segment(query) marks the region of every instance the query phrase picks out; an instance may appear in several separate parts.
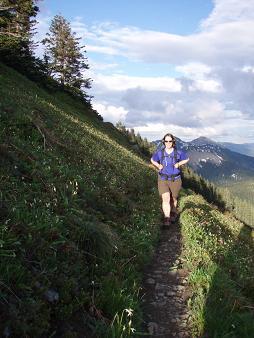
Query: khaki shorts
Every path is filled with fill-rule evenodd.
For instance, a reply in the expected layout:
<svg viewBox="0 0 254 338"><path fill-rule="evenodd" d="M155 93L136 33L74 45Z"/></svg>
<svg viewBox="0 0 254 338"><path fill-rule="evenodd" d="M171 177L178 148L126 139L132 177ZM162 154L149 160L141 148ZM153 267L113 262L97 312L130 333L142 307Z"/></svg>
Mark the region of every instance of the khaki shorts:
<svg viewBox="0 0 254 338"><path fill-rule="evenodd" d="M166 180L161 180L159 177L158 182L158 188L160 197L163 193L170 192L174 198L177 198L179 194L180 190L182 186L182 182L181 178L174 180L176 181Z"/></svg>

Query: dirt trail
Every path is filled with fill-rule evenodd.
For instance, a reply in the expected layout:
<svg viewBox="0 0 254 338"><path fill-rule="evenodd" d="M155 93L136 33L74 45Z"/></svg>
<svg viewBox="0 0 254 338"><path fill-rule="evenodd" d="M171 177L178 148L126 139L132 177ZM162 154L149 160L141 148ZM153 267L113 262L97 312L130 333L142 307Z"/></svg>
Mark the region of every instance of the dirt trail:
<svg viewBox="0 0 254 338"><path fill-rule="evenodd" d="M189 295L187 283L187 272L181 268L181 258L180 258L182 243L181 232L178 222L171 225L169 229L161 231L161 238L158 247L150 264L145 269L143 283L143 310L144 314L143 331L147 334L142 337L148 337L155 337L168 338L175 337L179 338L186 337L191 337L190 331L188 327L188 322L189 316L187 308L187 302Z"/></svg>

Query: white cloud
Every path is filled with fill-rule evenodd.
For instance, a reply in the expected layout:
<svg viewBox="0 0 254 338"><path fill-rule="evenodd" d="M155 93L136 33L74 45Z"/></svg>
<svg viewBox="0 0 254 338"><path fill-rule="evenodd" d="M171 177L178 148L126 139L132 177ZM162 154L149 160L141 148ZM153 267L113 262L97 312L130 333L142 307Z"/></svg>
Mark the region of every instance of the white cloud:
<svg viewBox="0 0 254 338"><path fill-rule="evenodd" d="M122 107L117 107L106 103L106 104L99 103L93 102L93 108L98 111L98 113L102 116L105 121L109 121L110 122L115 123L119 121L124 121L128 111L126 110Z"/></svg>
<svg viewBox="0 0 254 338"><path fill-rule="evenodd" d="M181 91L181 85L180 81L170 77L139 77L124 75L114 74L110 76L109 75L97 74L94 80L95 85L98 83L99 86L109 90L118 91L123 91L132 88L141 88L146 90L161 91L177 92Z"/></svg>
<svg viewBox="0 0 254 338"><path fill-rule="evenodd" d="M190 86L190 91L204 91L214 93L218 93L223 90L222 89L221 85L218 81L212 80L201 80L201 79L193 82Z"/></svg>
<svg viewBox="0 0 254 338"><path fill-rule="evenodd" d="M216 137L218 134L218 130L219 129L210 127L196 128L181 127L173 124L149 123L145 126L138 126L134 128L136 132L138 132L145 137L146 137L150 140L161 139L167 133L172 133L172 134L185 140L191 140L200 136L206 135L208 137Z"/></svg>
<svg viewBox="0 0 254 338"><path fill-rule="evenodd" d="M72 27L82 38L88 52L92 54L96 52L96 60L102 61L91 62L90 76L93 80L92 94L95 99L94 106L105 119L114 123L121 120L128 126L134 127L138 131L149 139L159 138L167 132L171 131L180 137L189 139L201 136L205 136L218 139L239 142L245 141L253 142L254 134L254 98L253 94L254 84L254 0L214 0L214 8L208 18L202 21L197 32L185 36L139 29L138 27L123 27L109 22L96 24L88 28L83 22L83 18L78 17L73 20ZM175 66L175 70L179 73L178 77L153 75L144 77L119 74L121 70L117 57L125 60L125 66L129 61L138 60L142 69L142 62ZM44 32L49 22L48 17L40 20L40 32ZM107 75L111 68L113 74Z"/></svg>
<svg viewBox="0 0 254 338"><path fill-rule="evenodd" d="M252 38L254 31L254 20L247 20L243 21L226 22L222 24L213 26L208 30L204 30L197 33L185 36L160 32L148 31L141 30L135 27L124 27L108 26L103 31L103 25L95 26L90 34L89 48L91 48L95 51L107 54L117 54L133 60L141 60L147 62L158 63L162 62L165 63L183 65L187 63L203 63L209 65L227 64L228 63L241 64L242 62L253 61L254 47Z"/></svg>
<svg viewBox="0 0 254 338"><path fill-rule="evenodd" d="M114 69L118 67L118 64L116 63L112 63L98 62L94 61L91 59L89 59L89 66L91 71L98 71L105 70Z"/></svg>
<svg viewBox="0 0 254 338"><path fill-rule="evenodd" d="M178 137L184 140L188 140L189 141L204 135L209 138L213 139L218 142L223 141L227 141L237 143L242 143L246 142L246 138L250 140L254 139L254 121L247 122L239 118L229 120L225 123L222 119L220 123L213 126L186 127L182 127L178 125L167 123L169 124L159 123L148 123L145 125L139 125L134 128L136 132L138 132L149 140L157 140L162 138L165 134L169 132Z"/></svg>
<svg viewBox="0 0 254 338"><path fill-rule="evenodd" d="M214 8L212 12L209 17L201 22L201 27L204 29L209 29L217 25L223 24L225 23L239 21L254 20L254 10L253 12L254 4L254 0L241 0L243 1L235 0L214 0Z"/></svg>
<svg viewBox="0 0 254 338"><path fill-rule="evenodd" d="M247 66L242 67L242 69L240 69L244 72L249 73L254 73L254 66L249 66L245 65Z"/></svg>
<svg viewBox="0 0 254 338"><path fill-rule="evenodd" d="M89 52L94 52L106 54L111 55L118 55L119 53L117 49L107 46L96 46L88 44L86 47L86 50Z"/></svg>
<svg viewBox="0 0 254 338"><path fill-rule="evenodd" d="M176 71L177 71L190 78L193 79L201 80L211 73L212 69L208 65L197 62L194 62L179 66L177 66L175 67Z"/></svg>

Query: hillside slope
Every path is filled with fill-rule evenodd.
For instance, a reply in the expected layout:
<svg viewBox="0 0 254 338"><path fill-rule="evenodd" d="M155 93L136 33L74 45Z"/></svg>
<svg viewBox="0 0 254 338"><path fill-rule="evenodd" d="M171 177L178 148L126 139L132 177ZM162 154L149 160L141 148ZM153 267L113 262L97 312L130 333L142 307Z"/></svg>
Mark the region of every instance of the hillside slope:
<svg viewBox="0 0 254 338"><path fill-rule="evenodd" d="M151 253L158 237L159 201L156 185L156 175L147 162L135 154L127 141L113 126L100 121L90 107L61 92L48 93L16 72L0 64L0 258L0 337L31 337L92 338L131 337L134 330L141 327L140 293L141 279L141 267L150 259ZM179 222L183 239L182 263L184 268L190 273L189 283L192 295L188 302L191 313L190 322L194 338L206 334L218 337L249 337L253 330L253 243L240 222L235 221L230 215L224 215L191 191L184 190L180 200L181 216ZM225 321L218 321L216 317L217 312ZM221 308L221 298L225 304L225 308Z"/></svg>
<svg viewBox="0 0 254 338"><path fill-rule="evenodd" d="M233 151L246 155L254 157L254 143L237 144L228 142L222 142L221 145Z"/></svg>
<svg viewBox="0 0 254 338"><path fill-rule="evenodd" d="M158 233L155 221L158 217L158 201L156 189L156 176L146 162L132 152L127 142L115 128L110 128L100 121L88 106L61 92L48 93L16 72L0 64L0 177L0 221L0 276L0 332L0 336L27 337L73 337L91 335L87 328L94 328L104 337L113 335L114 330L121 330L128 318L125 309L132 308L137 312L138 278L137 272L140 266L148 257ZM108 325L117 313L122 314L121 324L116 319L110 327Z"/></svg>
<svg viewBox="0 0 254 338"><path fill-rule="evenodd" d="M237 181L243 181L248 178L253 179L254 159L253 157L241 154L230 150L224 147L219 143L211 140L205 137L200 137L189 142L182 142L180 139L180 147L187 151L190 157L190 166L199 174L205 178L218 184L231 183Z"/></svg>
<svg viewBox="0 0 254 338"><path fill-rule="evenodd" d="M192 337L216 337L220 338L233 337L249 338L253 337L254 327L254 287L253 280L254 272L253 239L251 235L251 230L235 219L229 214L223 214L218 210L210 205L199 195L195 195L191 192L179 200L182 211L180 221L184 243L182 254L183 268L189 272L188 282L191 296L188 301L188 305L191 315Z"/></svg>

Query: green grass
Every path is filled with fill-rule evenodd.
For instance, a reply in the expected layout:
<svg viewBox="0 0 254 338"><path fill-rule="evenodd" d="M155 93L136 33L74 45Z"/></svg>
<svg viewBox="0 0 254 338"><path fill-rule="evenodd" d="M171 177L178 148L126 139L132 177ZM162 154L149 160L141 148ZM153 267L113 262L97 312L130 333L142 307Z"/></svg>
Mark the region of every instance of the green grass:
<svg viewBox="0 0 254 338"><path fill-rule="evenodd" d="M231 337L252 338L254 330L254 319L253 315L254 305L254 285L253 281L254 271L253 242L250 231L229 214L224 215L212 207L200 196L191 194L181 199L182 214L180 220L182 228L184 243L184 254L185 268L190 271L189 280L192 296L189 301L189 306L192 313L192 329L193 337L202 337L205 333L210 337Z"/></svg>
<svg viewBox="0 0 254 338"><path fill-rule="evenodd" d="M118 131L99 120L88 105L77 101L62 92L49 93L7 67L0 65L0 201L1 205L0 218L0 336L6 331L17 337L52 337L56 334L72 338L90 328L90 332L97 330L99 336L112 336L115 329L124 337L129 335L124 329L124 324L129 318L125 309L133 309L131 325L137 329L140 318L139 293L142 265L148 260L157 237L158 199L156 189L156 176L147 163L132 151L126 139ZM56 301L49 301L46 296L50 290L57 295Z"/></svg>
<svg viewBox="0 0 254 338"><path fill-rule="evenodd" d="M159 201L156 186L156 176L145 160L138 156L118 130L99 120L89 105L76 101L72 97L60 92L49 93L16 72L0 64L0 296L0 335L10 335L14 337L50 337L59 336L68 338L95 334L99 337L129 337L138 334L142 315L140 305L141 268L149 260L158 236ZM204 201L200 196L186 193L180 200L182 211L180 220L183 232L185 268L191 271L189 280L193 295L189 302L192 315L192 325L193 337L201 337L206 331L210 337L251 337L253 330L253 243L247 230L229 214L225 216Z"/></svg>

